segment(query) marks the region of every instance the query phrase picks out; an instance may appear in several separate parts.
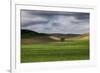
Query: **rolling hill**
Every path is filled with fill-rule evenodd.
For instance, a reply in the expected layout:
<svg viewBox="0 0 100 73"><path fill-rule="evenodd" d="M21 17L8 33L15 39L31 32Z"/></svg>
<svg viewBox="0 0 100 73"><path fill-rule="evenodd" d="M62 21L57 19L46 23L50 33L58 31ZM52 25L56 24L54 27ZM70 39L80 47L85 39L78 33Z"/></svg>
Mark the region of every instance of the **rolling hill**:
<svg viewBox="0 0 100 73"><path fill-rule="evenodd" d="M43 33L39 33L34 31L23 29L21 31L21 38L31 38L41 36L48 36L48 34Z"/></svg>
<svg viewBox="0 0 100 73"><path fill-rule="evenodd" d="M84 33L86 34L81 35L80 40L89 40L89 33Z"/></svg>
<svg viewBox="0 0 100 73"><path fill-rule="evenodd" d="M34 31L28 30L24 30L26 29L22 30L21 31L21 43L24 44L28 44L37 43L41 43L54 42L60 42L62 37L63 39L64 37L65 41L72 40L88 40L89 38L89 34L88 33L82 34L62 34L58 33L60 34L56 33L49 34L43 33L39 33Z"/></svg>
<svg viewBox="0 0 100 73"><path fill-rule="evenodd" d="M21 42L22 44L26 44L39 43L43 43L52 42L56 41L56 40L49 37L49 34L42 33L34 32L36 31L26 30L21 30Z"/></svg>

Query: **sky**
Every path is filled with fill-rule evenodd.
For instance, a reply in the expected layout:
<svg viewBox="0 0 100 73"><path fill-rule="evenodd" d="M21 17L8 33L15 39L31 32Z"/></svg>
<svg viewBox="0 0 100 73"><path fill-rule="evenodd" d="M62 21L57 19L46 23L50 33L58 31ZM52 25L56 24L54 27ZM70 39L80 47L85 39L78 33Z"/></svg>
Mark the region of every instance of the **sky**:
<svg viewBox="0 0 100 73"><path fill-rule="evenodd" d="M34 31L41 33L55 33L70 34L81 34L88 33L89 31L89 13L71 12L54 11L48 11L32 10L26 10L22 9L21 12L20 16L21 20L20 23L21 21L21 29L26 29Z"/></svg>

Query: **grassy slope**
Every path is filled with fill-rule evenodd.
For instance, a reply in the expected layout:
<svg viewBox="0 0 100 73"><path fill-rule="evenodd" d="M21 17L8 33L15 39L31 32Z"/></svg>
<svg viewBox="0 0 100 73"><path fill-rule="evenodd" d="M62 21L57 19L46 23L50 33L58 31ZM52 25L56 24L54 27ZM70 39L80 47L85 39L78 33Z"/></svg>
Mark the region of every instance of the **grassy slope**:
<svg viewBox="0 0 100 73"><path fill-rule="evenodd" d="M71 60L82 60L89 59L89 41L87 40L71 40L73 41L59 42L49 43L41 44L43 43L39 44L26 45L22 45L21 48L21 61L22 63L27 62L37 62L52 61L56 61Z"/></svg>
<svg viewBox="0 0 100 73"><path fill-rule="evenodd" d="M35 37L42 36L48 36L48 34L35 32L36 31L27 30L23 29L22 31L21 29L21 38L23 39L27 38L26 39Z"/></svg>

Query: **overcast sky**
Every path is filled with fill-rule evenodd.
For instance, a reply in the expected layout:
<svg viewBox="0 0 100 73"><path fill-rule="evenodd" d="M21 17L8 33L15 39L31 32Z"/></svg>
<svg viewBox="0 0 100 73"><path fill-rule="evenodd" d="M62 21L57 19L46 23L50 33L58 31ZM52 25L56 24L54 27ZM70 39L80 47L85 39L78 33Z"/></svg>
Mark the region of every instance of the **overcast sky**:
<svg viewBox="0 0 100 73"><path fill-rule="evenodd" d="M79 34L88 33L89 31L89 13L85 13L71 12L58 12L54 11L56 12L52 11L41 11L37 10L39 11L33 10L21 10L21 29L27 29L41 33L55 33L70 34L68 33Z"/></svg>

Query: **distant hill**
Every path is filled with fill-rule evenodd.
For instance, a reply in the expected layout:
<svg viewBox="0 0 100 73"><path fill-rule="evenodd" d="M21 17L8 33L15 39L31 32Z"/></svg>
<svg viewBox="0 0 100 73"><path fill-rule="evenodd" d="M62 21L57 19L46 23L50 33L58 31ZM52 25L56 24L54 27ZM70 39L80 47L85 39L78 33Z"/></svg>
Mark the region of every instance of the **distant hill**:
<svg viewBox="0 0 100 73"><path fill-rule="evenodd" d="M21 33L21 43L26 44L38 43L42 43L53 42L60 42L62 37L63 39L64 37L65 41L72 40L86 40L84 39L88 40L89 38L89 34L88 33L82 34L66 34L54 33L50 34L44 33L40 33L33 31L24 29L24 31L22 28Z"/></svg>
<svg viewBox="0 0 100 73"><path fill-rule="evenodd" d="M40 36L52 36L60 38L61 37L67 37L65 38L72 37L81 36L81 34L67 34L55 33L50 34L44 33L39 33L34 31L23 29L22 28L21 33L22 38L29 38L33 37L37 36L35 37Z"/></svg>
<svg viewBox="0 0 100 73"><path fill-rule="evenodd" d="M80 36L81 36L81 34L50 34L55 37L60 37L58 38L62 37L69 38Z"/></svg>
<svg viewBox="0 0 100 73"><path fill-rule="evenodd" d="M86 33L80 36L81 41L82 40L88 40L89 38L89 33Z"/></svg>
<svg viewBox="0 0 100 73"><path fill-rule="evenodd" d="M48 34L43 33L39 33L34 31L23 29L21 31L21 38L29 38L41 36L48 36Z"/></svg>

